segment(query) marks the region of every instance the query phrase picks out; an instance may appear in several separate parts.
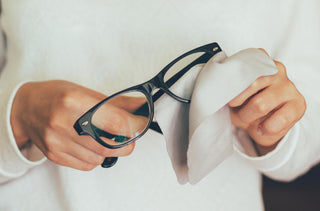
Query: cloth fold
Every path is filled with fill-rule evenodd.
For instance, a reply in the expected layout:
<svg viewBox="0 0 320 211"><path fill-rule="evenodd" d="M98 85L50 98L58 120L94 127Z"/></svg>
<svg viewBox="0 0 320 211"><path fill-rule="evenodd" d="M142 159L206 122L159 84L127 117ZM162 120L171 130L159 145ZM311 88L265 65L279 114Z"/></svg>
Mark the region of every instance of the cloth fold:
<svg viewBox="0 0 320 211"><path fill-rule="evenodd" d="M268 56L258 49L251 48L239 52L229 57L223 52L218 53L203 66L193 68L186 74L173 86L174 92L182 96L191 96L191 103L189 104L179 102L164 94L155 104L155 118L162 130L166 140L167 150L169 155L179 183L184 184L188 182L194 184L198 182L213 170L217 166L233 153L233 131L234 127L231 122L227 103L247 88L253 82L261 76L272 75L278 71L272 59Z"/></svg>

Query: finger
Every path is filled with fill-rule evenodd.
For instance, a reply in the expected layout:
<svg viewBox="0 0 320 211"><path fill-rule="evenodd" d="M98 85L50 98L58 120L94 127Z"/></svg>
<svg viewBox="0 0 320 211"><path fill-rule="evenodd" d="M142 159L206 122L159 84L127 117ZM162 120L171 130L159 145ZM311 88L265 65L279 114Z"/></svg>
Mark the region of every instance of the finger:
<svg viewBox="0 0 320 211"><path fill-rule="evenodd" d="M263 76L261 77L260 77L252 83L249 87L228 103L229 106L234 107L240 106L253 95L270 85L272 83L273 77L267 76ZM278 70L283 73L284 72L285 74L285 66L281 63L277 61L274 60L274 62ZM258 49L260 50L266 54L268 56L270 55L263 49L261 48Z"/></svg>
<svg viewBox="0 0 320 211"><path fill-rule="evenodd" d="M110 149L102 145L95 140L90 137L84 137L86 136L81 137L78 137L73 140L87 149L103 157L122 157L131 154L134 149L135 144L134 142L130 144L125 146L118 149Z"/></svg>
<svg viewBox="0 0 320 211"><path fill-rule="evenodd" d="M233 125L239 128L246 130L248 127L250 125L244 122L239 118L238 111L240 109L236 108L231 108L230 106L229 111L231 120Z"/></svg>
<svg viewBox="0 0 320 211"><path fill-rule="evenodd" d="M297 104L295 101L291 101L286 103L280 108L276 111L268 118L263 122L262 122L259 133L267 135L275 135L280 134L280 135L284 134L300 119L302 115L298 112L296 112L300 110L297 108Z"/></svg>
<svg viewBox="0 0 320 211"><path fill-rule="evenodd" d="M132 113L138 109L147 102L147 98L145 97L135 97L123 96L119 96L112 100L111 99L110 103L117 107L121 109L123 109L131 113Z"/></svg>
<svg viewBox="0 0 320 211"><path fill-rule="evenodd" d="M62 152L61 152L53 154L54 153L50 153L46 155L48 159L57 164L60 165L84 171L89 171L95 168L97 165L92 164L85 161L83 161L69 154Z"/></svg>
<svg viewBox="0 0 320 211"><path fill-rule="evenodd" d="M267 115L269 113L281 105L285 102L289 100L291 96L287 95L287 93L285 89L280 89L279 90L277 86L270 86L252 97L249 101L238 110L238 113L240 120L248 124Z"/></svg>
<svg viewBox="0 0 320 211"><path fill-rule="evenodd" d="M235 98L229 102L229 106L234 107L236 107L242 105L249 97L265 87L268 83L266 84L264 84L268 81L262 81L261 79L257 79L260 80L256 82L256 81L243 92ZM270 55L262 48L257 48L266 54L268 56Z"/></svg>
<svg viewBox="0 0 320 211"><path fill-rule="evenodd" d="M49 129L46 136L42 137L42 144L43 142L45 146L45 150L44 153L47 157L49 156L51 160L54 159L54 156L61 155L61 153L64 153L70 155L79 160L93 165L98 165L103 162L104 158L104 156L102 156L88 149L82 145L77 143L73 141L73 138L77 135L74 131L74 137L71 137L68 132L69 131L60 130L52 132Z"/></svg>
<svg viewBox="0 0 320 211"><path fill-rule="evenodd" d="M268 57L269 55L266 51L266 50L262 48L257 48L266 54Z"/></svg>
<svg viewBox="0 0 320 211"><path fill-rule="evenodd" d="M92 123L97 127L102 130L112 134L125 136L126 137L135 137L143 131L146 127L149 121L149 118L142 116L132 114L109 103L105 103L100 109L96 111L92 119Z"/></svg>
<svg viewBox="0 0 320 211"><path fill-rule="evenodd" d="M278 61L274 60L273 60L278 70L278 73L276 74L287 77L286 74L286 68L284 64Z"/></svg>
<svg viewBox="0 0 320 211"><path fill-rule="evenodd" d="M264 76L260 77L256 80L246 89L236 97L229 102L228 105L231 107L236 107L240 106L246 102L250 97L256 94L260 91L271 85L272 81L272 78L269 76Z"/></svg>
<svg viewBox="0 0 320 211"><path fill-rule="evenodd" d="M102 163L105 157L105 156L99 154L91 150L80 144L73 142L69 141L67 145L65 147L63 152L72 156L83 162L86 162L93 165L98 165Z"/></svg>

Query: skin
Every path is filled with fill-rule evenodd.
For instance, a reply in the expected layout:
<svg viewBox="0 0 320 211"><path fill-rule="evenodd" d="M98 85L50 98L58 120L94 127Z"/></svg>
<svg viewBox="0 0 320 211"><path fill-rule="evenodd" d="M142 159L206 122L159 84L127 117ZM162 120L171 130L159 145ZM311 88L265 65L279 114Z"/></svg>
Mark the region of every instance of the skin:
<svg viewBox="0 0 320 211"><path fill-rule="evenodd" d="M47 158L57 164L81 170L90 170L101 164L106 157L117 157L130 155L134 148L134 143L119 149L108 149L98 143L89 136L79 136L75 131L72 126L78 118L93 106L107 97L102 94L70 82L57 80L53 81L33 82L24 84L18 91L14 100L11 113L11 123L15 139L19 148L23 147L28 142L33 142L44 153ZM129 113L124 109L126 104L129 105L128 110L134 109L131 103L125 103L131 99L122 98L118 103L122 105L122 108L110 105L105 109L113 112L104 112L111 115L101 116L103 118L121 119L124 121L116 121L118 124L112 124L112 132L123 132L116 129L124 128L123 125L135 131L136 127L141 128L141 119L133 118L123 119ZM101 129L109 130L108 125L99 125ZM141 102L134 104L139 107ZM99 118L97 122L103 122Z"/></svg>
<svg viewBox="0 0 320 211"><path fill-rule="evenodd" d="M277 74L269 76L264 76L259 78L255 81L245 90L240 94L229 102L230 111L232 123L236 126L246 131L255 143L259 151L260 155L264 155L274 149L279 142L293 126L296 122L300 120L305 112L306 108L306 103L304 98L287 76L285 66L281 63L274 60L274 62L278 70ZM265 50L259 49L267 54Z"/></svg>
<svg viewBox="0 0 320 211"><path fill-rule="evenodd" d="M47 158L57 164L81 170L91 170L102 163L106 157L130 155L134 148L134 143L119 149L107 149L88 136L79 136L75 131L72 126L79 117L107 96L100 93L67 81L55 80L52 81L34 82L26 83L18 90L13 103L11 114L11 124L18 147L22 148L26 143L31 142L38 146ZM274 61L279 71L276 75L260 77L239 95L229 102L231 118L233 124L247 132L256 144L261 155L271 151L296 122L303 116L306 106L304 98L287 76L285 66L279 62ZM125 97L107 106L97 122L103 130L122 133L124 127L127 132L139 130L144 123L143 118L130 118L124 119L124 116L128 116L128 112L133 111L145 102L140 99L134 99ZM122 120L112 124L103 124L107 118L114 120Z"/></svg>

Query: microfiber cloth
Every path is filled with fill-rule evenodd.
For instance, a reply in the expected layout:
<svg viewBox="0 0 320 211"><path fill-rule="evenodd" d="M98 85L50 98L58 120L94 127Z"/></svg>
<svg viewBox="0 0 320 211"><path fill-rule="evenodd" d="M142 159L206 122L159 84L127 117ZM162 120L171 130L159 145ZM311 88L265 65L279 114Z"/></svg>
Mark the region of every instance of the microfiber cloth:
<svg viewBox="0 0 320 211"><path fill-rule="evenodd" d="M259 77L274 74L278 71L272 59L259 49L250 48L239 52L229 57L227 57L223 51L217 54L201 67L198 66L192 69L177 82L172 89L181 96L191 96L191 104L178 102L167 95L163 95L155 104L155 117L161 129L166 140L167 151L169 155L179 183L184 184L188 182L191 184L196 184L233 153L234 127L231 122L227 103L243 91Z"/></svg>

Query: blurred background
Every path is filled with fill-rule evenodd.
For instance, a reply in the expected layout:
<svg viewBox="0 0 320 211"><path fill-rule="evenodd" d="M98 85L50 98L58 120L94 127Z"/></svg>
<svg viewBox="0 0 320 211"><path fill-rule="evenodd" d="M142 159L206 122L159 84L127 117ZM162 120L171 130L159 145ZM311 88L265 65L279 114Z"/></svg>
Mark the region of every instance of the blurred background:
<svg viewBox="0 0 320 211"><path fill-rule="evenodd" d="M276 182L265 177L263 179L263 191L265 207L266 211L320 211L320 164L313 168L306 174L289 183Z"/></svg>

